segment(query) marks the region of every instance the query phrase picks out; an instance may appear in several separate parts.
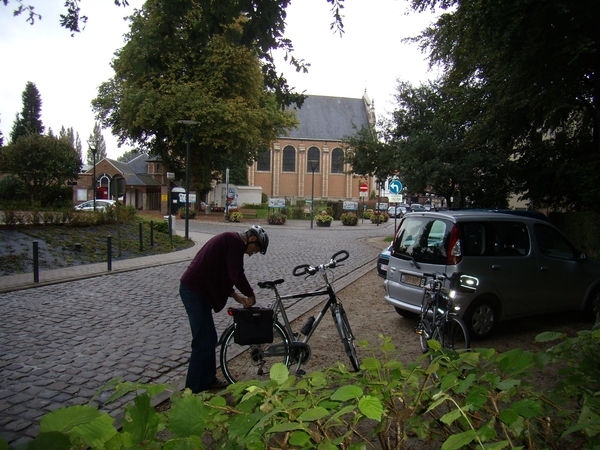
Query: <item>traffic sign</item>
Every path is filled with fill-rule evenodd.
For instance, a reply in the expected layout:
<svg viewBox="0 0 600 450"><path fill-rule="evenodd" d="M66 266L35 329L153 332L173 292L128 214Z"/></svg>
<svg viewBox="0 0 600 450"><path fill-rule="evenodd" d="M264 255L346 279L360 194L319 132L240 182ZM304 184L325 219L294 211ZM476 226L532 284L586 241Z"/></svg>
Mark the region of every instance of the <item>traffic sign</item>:
<svg viewBox="0 0 600 450"><path fill-rule="evenodd" d="M359 196L362 197L367 197L368 195L368 186L366 183L362 183L359 187Z"/></svg>
<svg viewBox="0 0 600 450"><path fill-rule="evenodd" d="M388 190L389 188L390 193L395 195L400 194L400 193L402 189L402 183L398 180L393 180L389 182Z"/></svg>

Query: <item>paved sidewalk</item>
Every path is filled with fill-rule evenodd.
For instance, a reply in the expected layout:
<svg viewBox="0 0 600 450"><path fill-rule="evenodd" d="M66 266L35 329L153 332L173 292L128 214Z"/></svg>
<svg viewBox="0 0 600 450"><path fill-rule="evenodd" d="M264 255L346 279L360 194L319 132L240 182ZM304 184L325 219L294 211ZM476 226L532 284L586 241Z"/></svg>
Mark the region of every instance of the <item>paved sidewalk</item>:
<svg viewBox="0 0 600 450"><path fill-rule="evenodd" d="M17 290L27 289L99 276L141 269L191 260L199 250L213 235L203 233L189 232L189 237L194 241L195 245L184 250L156 255L112 261L112 270L109 272L107 262L81 265L51 270L40 270L39 275L39 282L34 282L34 273L29 273L5 276L0 277L0 294ZM177 235L185 235L182 231L176 230Z"/></svg>
<svg viewBox="0 0 600 450"><path fill-rule="evenodd" d="M178 279L201 246L214 235L227 230L241 231L250 224L194 221L189 236L196 244L188 249L171 253L111 262L113 271L108 271L107 263L90 264L62 269L40 271L40 283L34 283L32 273L0 277L0 315L4 316L0 340L0 435L12 445L23 444L39 433L39 421L42 416L61 407L91 402L120 422L125 405L132 400L134 394L104 405L108 391L91 400L105 383L118 377L126 381L168 385L169 389L153 399L153 404L159 403L183 388L189 355L189 322L178 293ZM266 258L248 258L245 263L253 286L260 280L285 278L284 295L319 283L291 276L291 268L300 263L319 263L340 249L346 249L352 256L335 274L334 282L338 292L358 280L369 270L374 270L379 248L369 243L370 239L388 236L393 232L394 223L380 226L364 223L357 227L344 227L338 220L328 228L310 229L310 221L289 221L282 227L260 223L267 229L273 249ZM323 300L316 297L289 303L286 307L291 322ZM231 318L223 313L214 316L218 335L229 325ZM270 293L260 292L261 301L268 302ZM176 233L182 235L183 223L176 223Z"/></svg>

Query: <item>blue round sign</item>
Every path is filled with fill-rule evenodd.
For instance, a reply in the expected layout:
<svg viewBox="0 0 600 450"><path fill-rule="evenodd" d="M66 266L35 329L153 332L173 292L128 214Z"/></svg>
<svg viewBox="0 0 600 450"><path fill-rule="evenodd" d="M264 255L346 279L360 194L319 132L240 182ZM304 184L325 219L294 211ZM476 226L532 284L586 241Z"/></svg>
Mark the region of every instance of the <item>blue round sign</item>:
<svg viewBox="0 0 600 450"><path fill-rule="evenodd" d="M402 183L398 180L392 180L389 184L389 190L392 194L396 195L400 193L402 189Z"/></svg>

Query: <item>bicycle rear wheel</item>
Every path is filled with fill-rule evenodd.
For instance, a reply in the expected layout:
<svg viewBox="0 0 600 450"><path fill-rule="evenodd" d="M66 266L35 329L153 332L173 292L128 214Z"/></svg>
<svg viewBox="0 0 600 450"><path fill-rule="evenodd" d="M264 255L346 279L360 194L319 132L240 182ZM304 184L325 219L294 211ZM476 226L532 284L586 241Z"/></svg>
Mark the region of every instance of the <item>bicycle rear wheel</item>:
<svg viewBox="0 0 600 450"><path fill-rule="evenodd" d="M420 340L420 345L423 353L425 353L429 350L428 341L430 339L432 339L434 330L429 319L423 317L420 322L418 328L418 332Z"/></svg>
<svg viewBox="0 0 600 450"><path fill-rule="evenodd" d="M352 366L355 372L360 371L360 361L358 357L354 343L354 336L351 329L344 309L341 304L339 304L335 315L338 332L344 347L346 353L350 360Z"/></svg>
<svg viewBox="0 0 600 450"><path fill-rule="evenodd" d="M239 345L234 342L234 327L232 324L223 334L220 355L220 359L221 369L225 378L232 384L239 381L260 380L264 380L269 379L270 371L273 364L280 362L288 366L290 362L290 349L289 345L291 341L284 328L280 323L273 323L273 343L246 345ZM269 352L274 355L272 357Z"/></svg>
<svg viewBox="0 0 600 450"><path fill-rule="evenodd" d="M441 342L443 348L453 350L470 349L470 340L466 325L459 317L450 317L443 326L443 334Z"/></svg>

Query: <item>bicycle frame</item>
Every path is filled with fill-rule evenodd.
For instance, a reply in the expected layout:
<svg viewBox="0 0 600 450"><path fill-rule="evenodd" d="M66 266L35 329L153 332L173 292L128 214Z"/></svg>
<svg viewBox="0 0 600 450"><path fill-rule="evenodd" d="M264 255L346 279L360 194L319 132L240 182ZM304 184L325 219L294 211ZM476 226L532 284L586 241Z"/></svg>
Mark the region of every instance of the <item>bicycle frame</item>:
<svg viewBox="0 0 600 450"><path fill-rule="evenodd" d="M354 344L354 336L345 312L328 277L327 270L334 268L349 257L348 251L342 250L332 256L328 263L313 266L306 264L294 267L293 276L311 276L320 274L325 283L325 287L316 291L280 296L277 286L285 280L262 281L258 283L259 287L274 290L276 300L268 306L273 309L273 319L274 341L270 343L245 345L236 345L234 341L235 326L233 324L223 332L219 341L221 346L220 359L224 375L231 383L254 376L264 376L271 362L277 360L289 366L295 365L295 375L303 375L302 365L310 359L310 347L308 343L328 310L330 310L341 341L355 371L360 370L360 362ZM321 310L310 325L310 329L305 325L301 331L304 336L293 332L283 301L320 296L327 297ZM235 359L238 363L228 364ZM229 358L230 352L234 358Z"/></svg>
<svg viewBox="0 0 600 450"><path fill-rule="evenodd" d="M327 269L324 265L320 265L316 268L325 282L325 289L317 291L280 296L277 287L277 280L274 282L263 282L259 283L260 286L274 290L276 298L272 307L274 311L274 322L278 322L278 317L280 314L284 328L290 338L290 346L302 348L306 346L328 310L331 309L332 314L335 322L335 306L340 303L330 282L327 275ZM310 330L307 335L300 339L301 334L294 333L283 303L286 300L300 299L320 296L329 296L321 310L315 319ZM279 356L284 355L287 351L287 344L271 345L265 352L265 356ZM304 361L300 354L295 372L299 372ZM299 343L305 345L293 345Z"/></svg>

